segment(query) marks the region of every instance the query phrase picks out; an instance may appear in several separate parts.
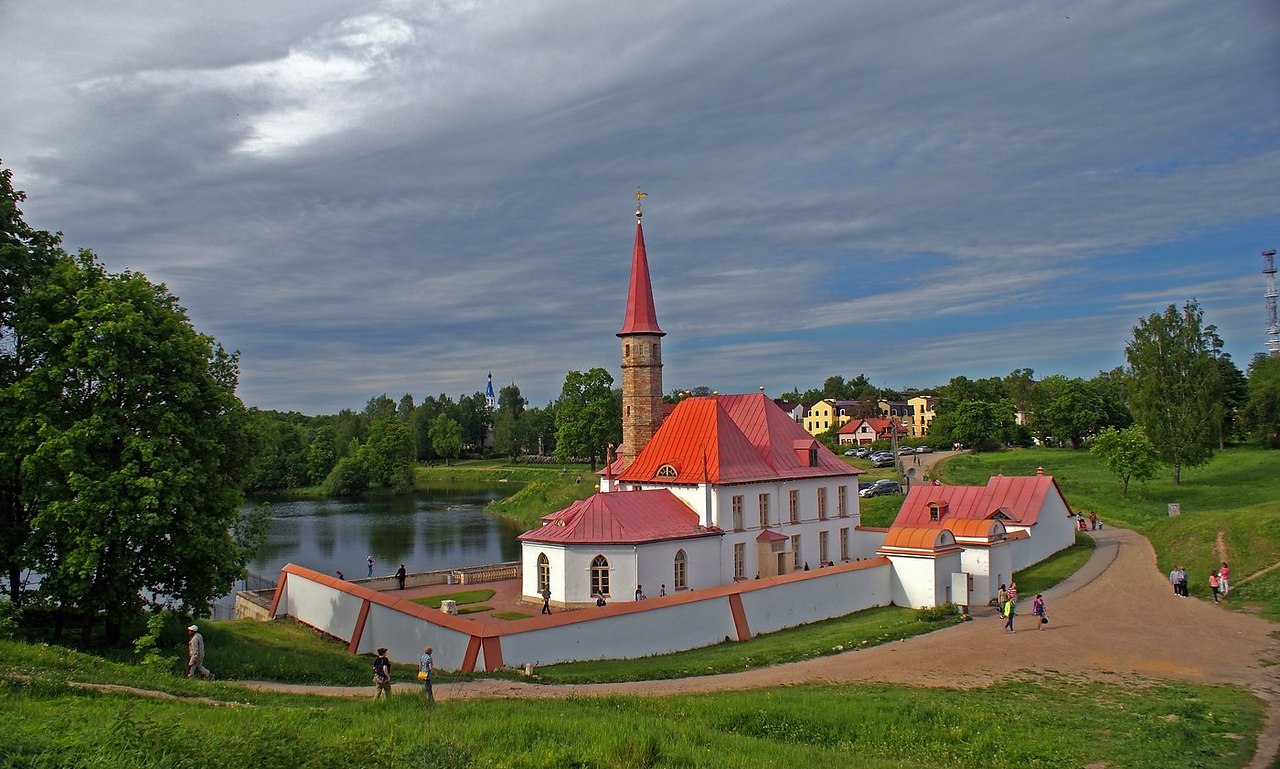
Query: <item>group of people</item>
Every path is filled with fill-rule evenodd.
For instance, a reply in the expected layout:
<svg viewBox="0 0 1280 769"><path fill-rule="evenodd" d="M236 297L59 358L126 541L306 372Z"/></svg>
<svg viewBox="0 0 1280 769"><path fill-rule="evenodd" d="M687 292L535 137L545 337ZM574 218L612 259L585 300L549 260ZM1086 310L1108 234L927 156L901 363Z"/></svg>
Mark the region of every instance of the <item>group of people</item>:
<svg viewBox="0 0 1280 769"><path fill-rule="evenodd" d="M1016 633L1014 625L1014 619L1017 613L1018 592L1016 582L1011 581L1008 585L1002 584L998 588L997 600L1001 618L1005 618L1004 629L1005 633ZM1048 622L1045 601L1042 594L1037 594L1032 603L1032 615L1036 618L1037 631L1042 631Z"/></svg>
<svg viewBox="0 0 1280 769"><path fill-rule="evenodd" d="M406 586L407 571L405 564L401 563L394 575L398 584L398 589L404 590ZM367 573L367 577L372 578L375 565L375 560L371 554L366 558ZM345 575L340 569L334 572L339 580L345 580Z"/></svg>
<svg viewBox="0 0 1280 769"><path fill-rule="evenodd" d="M389 698L392 690L391 663L387 655L388 649L384 647L379 647L373 662L373 683L375 687L375 699L384 698ZM418 680L422 682L424 696L428 705L434 705L433 684L434 676L433 647L426 646L419 660L419 671L417 675Z"/></svg>
<svg viewBox="0 0 1280 769"><path fill-rule="evenodd" d="M1210 570L1209 584L1215 603L1219 602L1221 598L1226 596L1229 590L1229 580L1230 570L1227 562L1223 561L1219 567ZM1188 584L1189 579L1186 570L1181 566L1175 566L1168 576L1175 595L1182 597L1189 597Z"/></svg>

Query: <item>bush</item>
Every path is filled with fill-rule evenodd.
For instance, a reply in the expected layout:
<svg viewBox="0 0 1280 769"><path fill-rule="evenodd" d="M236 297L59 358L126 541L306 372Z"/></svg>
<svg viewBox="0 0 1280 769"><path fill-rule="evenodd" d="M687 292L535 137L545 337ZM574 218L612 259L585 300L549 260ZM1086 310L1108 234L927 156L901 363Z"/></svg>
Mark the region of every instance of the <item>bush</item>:
<svg viewBox="0 0 1280 769"><path fill-rule="evenodd" d="M937 622L950 620L955 617L958 613L956 606L951 602L947 602L933 607L923 607L917 610L917 620L925 622Z"/></svg>

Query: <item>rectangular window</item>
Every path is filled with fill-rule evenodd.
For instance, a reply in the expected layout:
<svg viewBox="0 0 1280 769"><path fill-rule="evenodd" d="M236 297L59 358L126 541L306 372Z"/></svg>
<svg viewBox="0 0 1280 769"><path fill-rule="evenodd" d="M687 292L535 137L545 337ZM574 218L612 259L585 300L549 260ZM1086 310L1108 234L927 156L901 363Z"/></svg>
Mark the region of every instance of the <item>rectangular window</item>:
<svg viewBox="0 0 1280 769"><path fill-rule="evenodd" d="M844 485L838 486L838 515L841 517L847 517L848 513L848 487Z"/></svg>
<svg viewBox="0 0 1280 769"><path fill-rule="evenodd" d="M763 493L759 495L759 518L761 527L767 527L770 521L769 498L769 493Z"/></svg>
<svg viewBox="0 0 1280 769"><path fill-rule="evenodd" d="M849 561L849 528L845 527L840 529L839 534L839 538L840 556L842 561Z"/></svg>
<svg viewBox="0 0 1280 769"><path fill-rule="evenodd" d="M744 528L743 519L744 496L735 494L732 498L732 521L733 529L739 531Z"/></svg>
<svg viewBox="0 0 1280 769"><path fill-rule="evenodd" d="M798 490L789 490L789 519L790 523L798 523L800 519L799 512L799 503Z"/></svg>
<svg viewBox="0 0 1280 769"><path fill-rule="evenodd" d="M745 552L746 544L741 542L734 544L734 549L733 553L734 561L734 575L735 579L741 579L745 577Z"/></svg>
<svg viewBox="0 0 1280 769"><path fill-rule="evenodd" d="M824 566L829 559L829 532L824 530L819 532L819 563Z"/></svg>
<svg viewBox="0 0 1280 769"><path fill-rule="evenodd" d="M827 519L827 487L820 487L817 491L817 511L819 519ZM825 561L827 559L823 558L821 560Z"/></svg>
<svg viewBox="0 0 1280 769"><path fill-rule="evenodd" d="M791 537L791 545L793 557L793 570L797 570L801 569L800 544L800 535L796 534Z"/></svg>

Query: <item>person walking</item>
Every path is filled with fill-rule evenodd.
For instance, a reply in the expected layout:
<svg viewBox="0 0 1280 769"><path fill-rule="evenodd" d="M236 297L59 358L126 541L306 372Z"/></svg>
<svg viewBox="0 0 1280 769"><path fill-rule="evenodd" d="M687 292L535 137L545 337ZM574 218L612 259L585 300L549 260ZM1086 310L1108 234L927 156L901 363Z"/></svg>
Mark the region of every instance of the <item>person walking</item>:
<svg viewBox="0 0 1280 769"><path fill-rule="evenodd" d="M1002 583L999 587L997 597L997 607L1001 617L1004 618L1005 605L1008 601L1008 593L1006 585Z"/></svg>
<svg viewBox="0 0 1280 769"><path fill-rule="evenodd" d="M1215 603L1219 603L1220 599L1220 580L1219 573L1215 570L1211 570L1209 579L1209 583Z"/></svg>
<svg viewBox="0 0 1280 769"><path fill-rule="evenodd" d="M419 664L420 666L418 677L423 683L423 692L426 698L428 705L434 705L434 700L432 686L434 675L434 667L432 653L434 647L426 646L420 658Z"/></svg>
<svg viewBox="0 0 1280 769"><path fill-rule="evenodd" d="M1176 596L1180 595L1179 584L1178 568L1176 565L1169 574L1169 580L1173 590L1174 595Z"/></svg>
<svg viewBox="0 0 1280 769"><path fill-rule="evenodd" d="M1222 597L1226 597L1228 594L1230 589L1229 584L1229 568L1227 562L1223 561L1219 570L1219 577L1220 589Z"/></svg>
<svg viewBox="0 0 1280 769"><path fill-rule="evenodd" d="M1188 582L1188 575L1184 567L1178 566L1179 590L1179 594L1183 597L1189 597Z"/></svg>
<svg viewBox="0 0 1280 769"><path fill-rule="evenodd" d="M373 574L374 564L374 559L372 555L367 556L367 576L372 578Z"/></svg>
<svg viewBox="0 0 1280 769"><path fill-rule="evenodd" d="M550 602L551 592L548 586L544 586L541 592L541 595L543 602L541 613L548 615L552 613L549 602Z"/></svg>
<svg viewBox="0 0 1280 769"><path fill-rule="evenodd" d="M389 699L392 688L391 665L387 655L387 647L379 647L373 663L373 682L376 688L374 700L385 697Z"/></svg>
<svg viewBox="0 0 1280 769"><path fill-rule="evenodd" d="M1016 633L1014 626L1014 619L1016 612L1016 601L1011 598L1004 603L1004 613L1006 620L1004 627L1005 631L1011 633Z"/></svg>
<svg viewBox="0 0 1280 769"><path fill-rule="evenodd" d="M1091 512L1089 517L1091 530L1097 530L1098 526L1098 520L1096 511Z"/></svg>
<svg viewBox="0 0 1280 769"><path fill-rule="evenodd" d="M395 574L398 584L399 591L405 589L406 578L407 574L405 565L402 563Z"/></svg>
<svg viewBox="0 0 1280 769"><path fill-rule="evenodd" d="M1037 594L1033 602L1033 614L1036 618L1037 627L1038 631L1042 631L1045 624L1047 624L1047 619L1044 600L1042 594Z"/></svg>
<svg viewBox="0 0 1280 769"><path fill-rule="evenodd" d="M193 624L187 627L188 637L188 648L189 656L186 674L188 678L192 678L197 674L206 679L212 681L215 677L213 673L203 666L203 662L205 654L205 643L197 625Z"/></svg>
<svg viewBox="0 0 1280 769"><path fill-rule="evenodd" d="M1016 603L1018 599L1018 591L1017 587L1016 582L1010 581L1008 588L1008 599Z"/></svg>

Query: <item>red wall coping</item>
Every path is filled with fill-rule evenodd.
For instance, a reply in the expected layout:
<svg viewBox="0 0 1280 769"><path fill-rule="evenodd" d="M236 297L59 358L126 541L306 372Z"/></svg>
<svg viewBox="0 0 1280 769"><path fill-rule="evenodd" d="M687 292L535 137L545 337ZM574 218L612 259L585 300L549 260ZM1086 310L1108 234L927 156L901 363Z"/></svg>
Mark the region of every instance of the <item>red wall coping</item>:
<svg viewBox="0 0 1280 769"><path fill-rule="evenodd" d="M638 601L622 602L599 607L589 607L505 622L500 625L480 622L448 614L378 591L291 563L282 568L282 575L293 574L398 612L477 638L492 638L630 614L660 608L740 595L784 584L890 565L889 558L879 556L866 559L782 575L672 593L665 596ZM287 580L282 576L275 601Z"/></svg>

